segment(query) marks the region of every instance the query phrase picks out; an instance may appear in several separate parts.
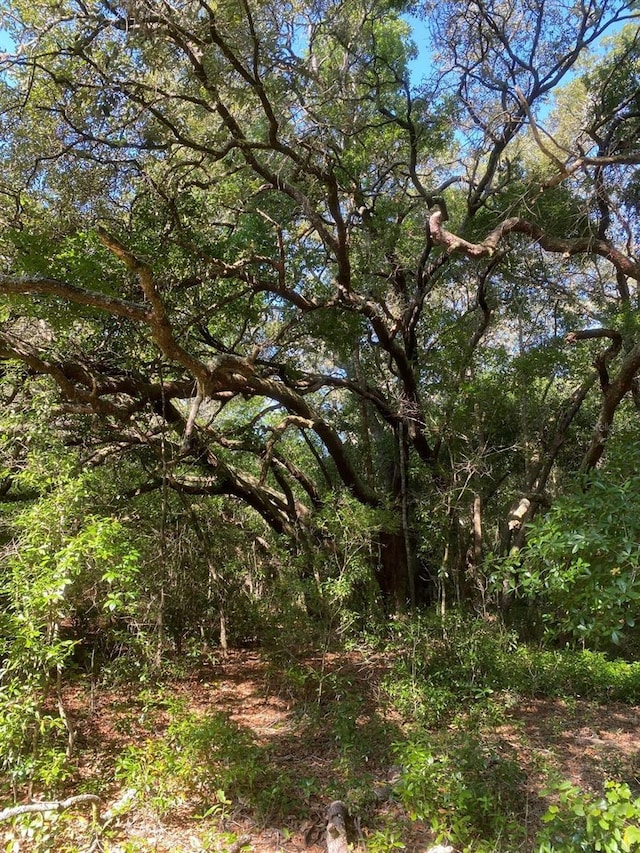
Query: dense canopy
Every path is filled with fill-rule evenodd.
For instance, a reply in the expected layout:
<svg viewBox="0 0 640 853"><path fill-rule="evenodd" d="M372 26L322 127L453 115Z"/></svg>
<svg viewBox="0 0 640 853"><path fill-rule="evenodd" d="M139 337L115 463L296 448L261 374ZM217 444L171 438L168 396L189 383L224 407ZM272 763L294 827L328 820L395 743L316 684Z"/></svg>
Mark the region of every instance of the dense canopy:
<svg viewBox="0 0 640 853"><path fill-rule="evenodd" d="M5 504L59 498L78 475L89 479L82 511L123 525L123 539L175 526L193 540L177 560L197 587L194 550L213 568L258 543L264 565L276 543L287 550L300 578L322 579L358 556L359 585L374 579L391 607L448 596L486 603L496 557L523 545L527 522L608 457L621 478L638 438L640 346L639 327L640 43L636 5L621 0L405 3L400 0L137 0L13 0L0 15L10 47L0 58L2 269L0 288L3 425L1 496Z"/></svg>

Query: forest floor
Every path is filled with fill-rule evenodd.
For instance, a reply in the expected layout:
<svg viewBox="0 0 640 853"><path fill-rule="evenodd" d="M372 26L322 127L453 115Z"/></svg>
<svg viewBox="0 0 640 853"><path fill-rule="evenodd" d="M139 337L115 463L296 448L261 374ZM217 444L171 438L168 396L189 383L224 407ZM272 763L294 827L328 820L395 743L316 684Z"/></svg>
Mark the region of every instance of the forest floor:
<svg viewBox="0 0 640 853"><path fill-rule="evenodd" d="M374 851L405 849L410 853L427 850L434 840L427 823L412 818L396 799L393 784L399 774L394 749L414 721L396 711L387 694L388 661L384 657L356 652L324 655L293 661L272 660L256 652L242 651L200 660L159 685L139 684L116 688L69 686L63 698L77 732L74 773L65 784L65 796L90 791L103 798L103 814L112 815L101 848L112 853L199 853L216 850L295 853L323 851L327 807L333 799L343 798L356 818L354 839ZM461 736L476 740L491 772L492 761L508 758L518 770L517 795L532 839L547 804L539 795L551 776L566 779L586 790L601 790L605 779L623 779L637 786L640 773L640 708L617 704L602 705L582 699L522 699L499 696L492 700L501 707L500 715L482 714ZM208 755L219 770L219 789L206 791L215 781L201 772ZM78 814L68 818L71 837L89 831L87 823ZM435 740L452 734L445 729L460 726L460 716L433 732Z"/></svg>

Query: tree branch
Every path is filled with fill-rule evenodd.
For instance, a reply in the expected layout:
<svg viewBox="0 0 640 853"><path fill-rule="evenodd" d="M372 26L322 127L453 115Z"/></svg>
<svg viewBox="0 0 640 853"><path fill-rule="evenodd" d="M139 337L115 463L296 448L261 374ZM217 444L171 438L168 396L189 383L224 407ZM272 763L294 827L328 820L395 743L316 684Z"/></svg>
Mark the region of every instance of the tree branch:
<svg viewBox="0 0 640 853"><path fill-rule="evenodd" d="M567 258L579 254L592 254L606 258L619 272L640 282L640 264L625 255L605 240L594 237L560 238L549 235L538 225L516 217L509 218L500 223L481 243L472 243L442 228L443 215L441 209L437 208L429 217L429 231L434 242L445 247L448 253L459 251L473 258L491 257L497 252L503 239L511 233L525 234L530 237L548 252L560 254Z"/></svg>
<svg viewBox="0 0 640 853"><path fill-rule="evenodd" d="M58 279L43 277L0 275L0 293L11 294L32 294L36 293L49 294L63 299L71 303L82 305L128 319L134 322L140 322L149 323L151 315L147 308L137 303L86 289Z"/></svg>

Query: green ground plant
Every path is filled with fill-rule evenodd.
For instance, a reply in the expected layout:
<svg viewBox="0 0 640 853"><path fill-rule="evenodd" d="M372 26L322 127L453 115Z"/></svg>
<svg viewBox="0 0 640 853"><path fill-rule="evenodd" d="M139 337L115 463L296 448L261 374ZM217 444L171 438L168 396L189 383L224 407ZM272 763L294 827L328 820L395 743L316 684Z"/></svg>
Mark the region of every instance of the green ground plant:
<svg viewBox="0 0 640 853"><path fill-rule="evenodd" d="M427 821L438 840L447 841L464 850L497 849L502 838L509 838L515 850L522 844L526 833L526 796L523 791L524 775L516 760L486 749L481 743L480 732L471 728L445 740L422 733L416 733L395 747L397 759L404 771L396 787L397 794L412 818Z"/></svg>
<svg viewBox="0 0 640 853"><path fill-rule="evenodd" d="M386 658L393 670L384 690L370 691L359 675L354 651L349 651L339 669L332 668L324 656L295 658L291 653L277 683L270 669L275 663L265 656L263 688L285 700L290 708L291 731L280 732L266 745L224 711L191 706L187 692L179 700L169 694L170 685L191 677L198 662L193 656L179 669L167 668L165 675L119 704L113 730L129 739L139 730L152 733L114 755L108 777L135 794L131 809L151 809L165 822L179 807L181 815L187 812L209 838L226 829L233 815L281 827L283 833L323 803L340 797L361 821L367 848L377 853L399 849L416 825L426 825L434 838L469 853L570 853L574 850L634 853L639 805L632 792L628 765L600 768L616 777L598 797L566 783L548 784L546 821L536 839L542 806L531 787L532 761L537 775L553 780L557 774L554 762L532 752L527 759L496 731L505 726L518 730L510 712L524 697L562 697L564 707L573 696L606 702L611 693L635 702L637 667L627 662L607 660L603 653L540 650L518 644L512 633L496 623L481 623L453 613L448 620L420 617L395 622ZM58 850L67 833L64 824L22 821L14 834L19 840L30 831L39 851ZM322 772L281 762L280 748L324 757ZM74 782L65 778L43 740L41 751L60 790ZM376 792L390 766L399 768L383 807ZM60 729L58 754L63 757L64 731ZM368 654L380 653L378 637Z"/></svg>
<svg viewBox="0 0 640 853"><path fill-rule="evenodd" d="M631 853L640 850L640 797L634 798L628 785L608 780L601 795L584 791L568 782L559 783L546 793L557 797L557 803L550 806L543 818L544 828L539 835L537 853L572 853L597 851L603 853Z"/></svg>
<svg viewBox="0 0 640 853"><path fill-rule="evenodd" d="M268 750L257 744L251 735L236 724L225 714L218 712L201 715L187 709L184 702L169 701L166 706L171 718L164 738L150 738L141 746L129 746L117 759L115 772L116 778L138 792L139 797L163 816L180 804L190 802L200 817L222 818L232 809L247 809L262 820L288 812L295 804L295 792L290 779L270 764Z"/></svg>
<svg viewBox="0 0 640 853"><path fill-rule="evenodd" d="M597 701L640 702L640 662L609 658L603 652L571 649L553 650L519 642L516 632L506 628L498 621L488 621L454 612L443 620L435 616L418 617L394 625L388 650L393 656L393 668L385 682L387 691L402 712L426 725L437 725L456 713L462 700L472 703L481 703L502 692L525 697L588 697Z"/></svg>
<svg viewBox="0 0 640 853"><path fill-rule="evenodd" d="M115 518L87 512L98 484L92 476L68 476L14 518L17 546L7 561L7 570L0 579L0 595L4 603L0 624L0 766L11 785L14 797L26 791L30 796L35 788L51 794L66 781L70 772L69 761L74 750L75 733L63 701L63 685L68 669L73 668L75 648L80 641L68 633L77 613L92 607L108 620L128 612L134 602L140 556L123 525Z"/></svg>
<svg viewBox="0 0 640 853"><path fill-rule="evenodd" d="M611 660L602 652L544 649L519 642L514 632L496 623L452 613L445 621L435 617L402 620L394 625L391 642L395 663L384 683L391 701L405 719L405 736L395 747L395 761L404 768L396 789L397 796L413 817L428 822L437 837L464 851L490 851L526 849L531 828L527 825L530 807L525 772L517 756L495 743L492 733L496 726L509 722L511 706L526 698L584 699L593 702L615 701L636 704L640 697L640 664L621 660ZM636 804L627 785L620 781L608 783L604 800L585 793L564 782L546 794L559 800L547 812L548 825L539 840L539 853L565 853L582 850L622 853L635 849ZM578 826L579 819L590 814L585 827ZM553 768L540 765L540 773L549 773Z"/></svg>

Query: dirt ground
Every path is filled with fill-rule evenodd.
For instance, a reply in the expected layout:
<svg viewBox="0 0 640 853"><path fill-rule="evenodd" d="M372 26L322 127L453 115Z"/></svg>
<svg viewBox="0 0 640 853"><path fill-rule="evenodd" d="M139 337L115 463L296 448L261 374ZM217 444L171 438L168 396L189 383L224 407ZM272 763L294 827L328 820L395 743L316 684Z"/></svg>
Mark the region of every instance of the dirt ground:
<svg viewBox="0 0 640 853"><path fill-rule="evenodd" d="M360 698L357 724L365 727L373 721L391 738L406 724L390 711L380 682L387 671L386 660L357 654L329 655L305 661L303 671L315 676L293 686L271 664L256 653L244 651L202 662L190 672L162 685L163 692L200 715L221 712L241 730L250 734L257 745L268 747L269 760L282 773L313 786L303 808L276 823L267 819L257 823L243 804L234 804L213 833L205 822L196 820L189 803L161 817L138 800L115 821L104 849L116 853L199 853L216 850L295 853L324 851L325 813L332 797L332 782L340 756L340 746L331 727L323 724L336 704L344 700L336 686L342 684ZM621 778L636 786L640 776L640 708L613 704L601 706L580 699L566 700L514 700L507 715L490 732L491 749L514 756L526 775L527 798L533 811L542 809L539 793L550 770L584 788L599 790L606 778ZM77 729L78 771L71 792L100 788L104 814L125 803L132 793L113 778L114 758L130 745L140 745L164 733L170 714L159 702L150 714L139 685L117 690L98 688L89 694L83 687L69 687L65 703ZM411 821L389 794L389 782L398 768L390 767L388 750L374 748L358 757L376 792L375 825L400 825L404 828L397 845L412 853L427 850L433 841L428 827L417 821ZM367 842L368 825L355 825L360 840Z"/></svg>

